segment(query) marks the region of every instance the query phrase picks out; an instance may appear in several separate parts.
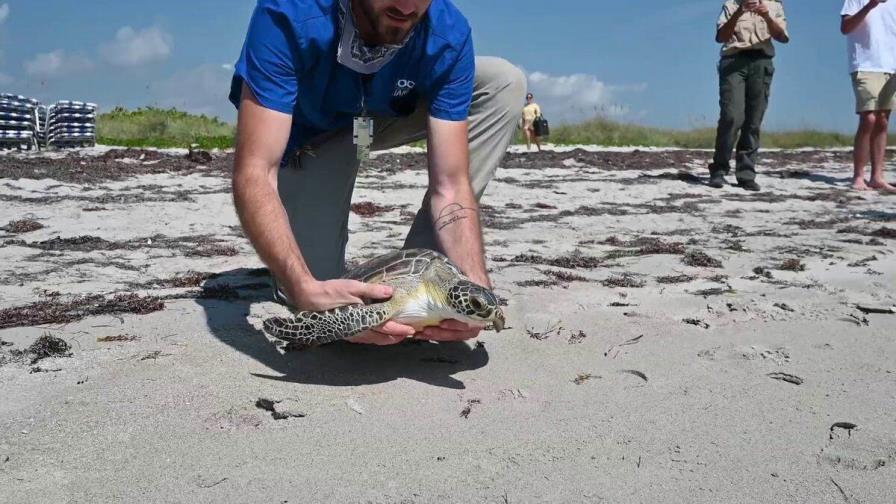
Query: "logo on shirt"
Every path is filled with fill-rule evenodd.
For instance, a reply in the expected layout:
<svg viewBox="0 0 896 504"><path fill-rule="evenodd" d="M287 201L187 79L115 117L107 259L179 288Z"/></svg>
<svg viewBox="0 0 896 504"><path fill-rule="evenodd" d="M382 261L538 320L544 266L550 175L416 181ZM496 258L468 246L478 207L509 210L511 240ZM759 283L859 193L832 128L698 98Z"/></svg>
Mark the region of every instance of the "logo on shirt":
<svg viewBox="0 0 896 504"><path fill-rule="evenodd" d="M402 97L406 95L412 91L415 86L415 82L410 80L404 79L400 79L396 81L392 96L395 97Z"/></svg>

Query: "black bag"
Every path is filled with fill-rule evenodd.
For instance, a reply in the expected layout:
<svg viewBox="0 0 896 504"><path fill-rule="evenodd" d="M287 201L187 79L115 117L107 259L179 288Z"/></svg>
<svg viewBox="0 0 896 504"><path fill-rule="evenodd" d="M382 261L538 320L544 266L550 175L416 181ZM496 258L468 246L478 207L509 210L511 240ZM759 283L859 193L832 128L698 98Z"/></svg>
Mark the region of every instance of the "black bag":
<svg viewBox="0 0 896 504"><path fill-rule="evenodd" d="M539 115L533 122L533 128L535 136L540 137L546 137L550 135L549 125L548 121L543 116Z"/></svg>

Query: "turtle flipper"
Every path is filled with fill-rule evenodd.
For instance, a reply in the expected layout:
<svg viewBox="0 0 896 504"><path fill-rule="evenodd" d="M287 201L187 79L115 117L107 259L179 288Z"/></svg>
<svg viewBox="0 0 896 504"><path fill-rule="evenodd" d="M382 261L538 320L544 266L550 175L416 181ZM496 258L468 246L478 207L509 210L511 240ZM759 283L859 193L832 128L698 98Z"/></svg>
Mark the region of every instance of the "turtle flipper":
<svg viewBox="0 0 896 504"><path fill-rule="evenodd" d="M349 305L322 312L302 311L291 317L274 317L267 319L263 322L263 328L265 332L274 337L279 339L311 346L323 344L355 336L386 321L392 313L388 303L378 303L367 305Z"/></svg>

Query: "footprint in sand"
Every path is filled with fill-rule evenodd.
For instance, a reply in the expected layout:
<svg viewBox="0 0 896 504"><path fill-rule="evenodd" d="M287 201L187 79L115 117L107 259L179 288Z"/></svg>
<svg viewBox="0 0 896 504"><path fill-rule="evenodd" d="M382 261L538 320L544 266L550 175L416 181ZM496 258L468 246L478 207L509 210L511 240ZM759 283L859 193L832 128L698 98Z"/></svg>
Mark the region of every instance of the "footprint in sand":
<svg viewBox="0 0 896 504"><path fill-rule="evenodd" d="M721 360L767 361L772 362L778 365L783 365L790 362L790 357L789 350L785 347L770 348L759 345L751 345L749 346L730 347L726 348L720 347L715 347L698 352L699 357L714 361Z"/></svg>
<svg viewBox="0 0 896 504"><path fill-rule="evenodd" d="M886 437L860 428L850 429L831 429L828 445L821 449L817 457L819 464L839 468L856 470L871 471L896 463L896 439Z"/></svg>
<svg viewBox="0 0 896 504"><path fill-rule="evenodd" d="M203 419L203 425L206 430L215 431L250 430L258 428L262 423L262 419L258 414L253 411L246 411L234 408L215 413Z"/></svg>

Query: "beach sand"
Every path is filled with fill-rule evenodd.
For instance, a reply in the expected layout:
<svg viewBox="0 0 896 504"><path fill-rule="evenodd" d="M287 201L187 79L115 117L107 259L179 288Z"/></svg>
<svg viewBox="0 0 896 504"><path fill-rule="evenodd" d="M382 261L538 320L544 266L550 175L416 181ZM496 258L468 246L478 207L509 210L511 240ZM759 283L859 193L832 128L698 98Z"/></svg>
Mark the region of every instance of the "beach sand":
<svg viewBox="0 0 896 504"><path fill-rule="evenodd" d="M21 221L0 234L0 482L0 503L113 502L408 502L565 502L888 503L896 500L896 314L865 313L857 308L896 306L896 196L849 191L849 151L768 152L760 165L761 193L705 187L708 151L590 148L509 154L483 199L482 219L495 292L505 300L509 329L460 344L412 342L390 347L335 344L303 351L286 351L259 331L263 318L287 311L271 301L266 272L239 228L230 193L231 153L190 160L182 152L95 150L79 155L0 154L0 224ZM424 154L410 150L379 155L362 169L357 183L348 256L356 262L400 247L426 185ZM47 359L26 350L44 335L63 339L71 348Z"/></svg>

